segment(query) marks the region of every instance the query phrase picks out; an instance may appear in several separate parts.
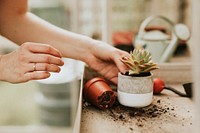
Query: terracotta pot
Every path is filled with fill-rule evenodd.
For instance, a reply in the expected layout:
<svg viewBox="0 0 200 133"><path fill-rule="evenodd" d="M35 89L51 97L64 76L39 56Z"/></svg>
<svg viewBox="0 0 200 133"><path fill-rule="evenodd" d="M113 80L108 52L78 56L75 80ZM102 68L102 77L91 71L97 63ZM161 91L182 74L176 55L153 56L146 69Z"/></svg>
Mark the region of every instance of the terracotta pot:
<svg viewBox="0 0 200 133"><path fill-rule="evenodd" d="M86 83L84 88L83 91L84 96L85 100L96 106L101 109L103 109L110 108L114 103L116 99L116 97L113 91L108 85L104 79L99 77L94 77L96 78L93 78Z"/></svg>

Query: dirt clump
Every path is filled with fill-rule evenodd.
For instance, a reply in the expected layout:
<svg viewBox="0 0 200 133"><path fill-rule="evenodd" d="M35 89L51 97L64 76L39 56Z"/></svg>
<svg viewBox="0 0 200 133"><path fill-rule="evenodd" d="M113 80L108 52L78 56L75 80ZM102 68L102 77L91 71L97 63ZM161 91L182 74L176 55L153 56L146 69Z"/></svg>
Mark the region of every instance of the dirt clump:
<svg viewBox="0 0 200 133"><path fill-rule="evenodd" d="M166 113L170 114L170 111L174 111L175 109L175 108L170 106L165 103L164 105L161 104L161 100L160 99L148 106L143 108L136 108L126 107L118 103L120 102L116 101L112 108L108 109L107 112L110 117L115 121L120 121L127 122L133 118L136 118L137 120L137 126L141 127L143 126L142 122L145 121L149 120L147 119L157 118L161 116L162 114L166 114Z"/></svg>

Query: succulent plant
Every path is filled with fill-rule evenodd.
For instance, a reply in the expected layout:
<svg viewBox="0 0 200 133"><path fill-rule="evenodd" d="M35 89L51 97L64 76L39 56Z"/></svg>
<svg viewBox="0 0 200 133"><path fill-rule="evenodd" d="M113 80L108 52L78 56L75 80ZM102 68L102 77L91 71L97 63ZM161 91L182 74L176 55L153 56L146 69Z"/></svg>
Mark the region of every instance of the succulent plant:
<svg viewBox="0 0 200 133"><path fill-rule="evenodd" d="M150 53L144 49L134 49L134 50L130 52L130 57L123 57L122 56L121 61L130 68L129 71L128 75L138 74L145 73L149 72L155 69L158 69L157 64L153 63L152 58Z"/></svg>

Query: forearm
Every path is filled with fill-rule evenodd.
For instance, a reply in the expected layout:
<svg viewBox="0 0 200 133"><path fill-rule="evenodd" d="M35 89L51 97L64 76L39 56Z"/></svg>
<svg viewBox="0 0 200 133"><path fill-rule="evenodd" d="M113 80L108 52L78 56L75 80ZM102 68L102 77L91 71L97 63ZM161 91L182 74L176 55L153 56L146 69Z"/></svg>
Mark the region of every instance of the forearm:
<svg viewBox="0 0 200 133"><path fill-rule="evenodd" d="M12 15L12 17L8 17L4 19L1 23L0 33L4 36L20 45L21 44L25 42L37 42L49 44L60 50L63 55L63 56L80 60L85 61L88 55L92 48L94 43L96 43L97 42L88 37L81 35L76 34L62 29L52 25L45 21L30 13L24 12L26 13Z"/></svg>
<svg viewBox="0 0 200 133"><path fill-rule="evenodd" d="M35 79L42 79L47 78L51 74L48 72L58 72L60 64L53 62L48 62L56 60L62 63L62 60L54 57L56 55L51 53L54 48L54 53L60 51L64 57L72 58L83 61L88 64L88 66L96 71L112 82L117 83L117 75L119 71L124 72L126 67L119 59L124 56L129 56L129 54L125 52L115 48L105 43L98 41L92 39L88 37L70 32L57 27L50 24L32 14L27 12L27 0L0 0L0 34L15 42L20 45L25 42L33 42L44 43L39 45L34 43L25 43L26 45L22 45L17 53L13 53L8 57L1 62L7 62L8 68L4 66L5 71L7 71L3 73L12 73L11 71L16 72L11 81L9 76L6 78L11 82L19 82L19 80L16 81L16 77L23 77L20 75L25 75L25 78L20 80L20 82ZM41 46L46 47L46 52L41 52ZM24 56L25 59L22 61L20 56ZM49 48L50 46L45 44L49 44L53 46L50 50ZM37 51L31 50L31 48L38 49ZM28 55L24 53L28 50ZM35 73L35 71L41 72L40 73ZM5 60L10 59L10 62ZM17 54L19 57L15 58ZM40 74L42 72L47 72L45 73ZM40 54L40 59L38 55L38 54ZM16 66L12 64L18 64ZM24 66L23 62L26 64ZM27 71L28 73L28 78L27 75ZM50 64L54 64L53 66Z"/></svg>

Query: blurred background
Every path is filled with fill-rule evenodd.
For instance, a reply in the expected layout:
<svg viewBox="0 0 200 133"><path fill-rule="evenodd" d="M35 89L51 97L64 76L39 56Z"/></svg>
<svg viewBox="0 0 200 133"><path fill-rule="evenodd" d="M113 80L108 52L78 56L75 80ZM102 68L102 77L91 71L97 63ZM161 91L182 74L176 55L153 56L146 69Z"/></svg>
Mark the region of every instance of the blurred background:
<svg viewBox="0 0 200 133"><path fill-rule="evenodd" d="M127 1L117 0L108 1L104 0L29 0L29 11L55 25L64 29L89 36L95 39L103 40L116 47L128 51L134 48L134 38L138 31L140 26L144 19L152 15L161 15L169 19L174 23L185 23L190 29L191 25L191 0L167 0L163 1L159 0L125 0ZM76 73L76 77L59 83L53 79L54 82L46 81L39 81L37 82L33 81L21 84L13 84L2 82L0 82L0 126L43 126L45 125L66 128L72 126L73 117L69 117L73 115L73 104L72 99L77 99L79 85L80 75L81 72ZM190 62L190 47L189 42L182 42L180 41L176 50L173 54L173 56L168 63L173 62ZM12 42L0 36L0 54L6 54L12 51L18 47ZM77 61L66 59L66 64L73 64L69 67L77 66ZM66 73L72 73L82 68L78 66L76 70L64 72L67 68L63 68L64 75L61 79L65 76ZM55 88L50 92L49 86L56 88L61 88L59 92L54 92ZM154 24L161 24L164 22L158 21ZM70 89L74 89L74 87L78 91L68 91ZM58 107L56 103L65 103ZM164 30L166 29L162 27L155 27ZM64 93L66 95L60 95ZM76 93L75 95L71 93Z"/></svg>

